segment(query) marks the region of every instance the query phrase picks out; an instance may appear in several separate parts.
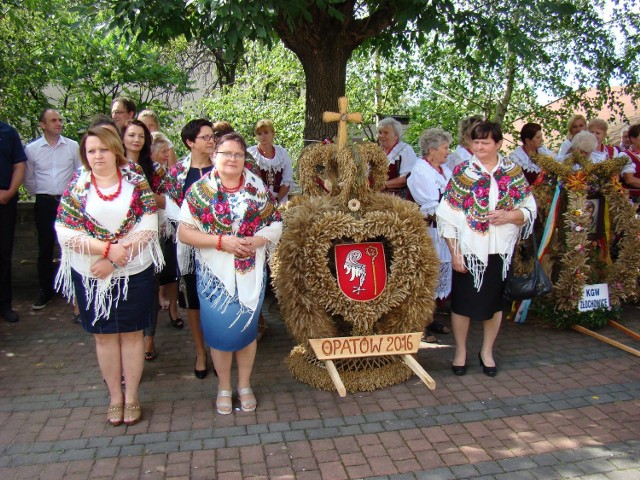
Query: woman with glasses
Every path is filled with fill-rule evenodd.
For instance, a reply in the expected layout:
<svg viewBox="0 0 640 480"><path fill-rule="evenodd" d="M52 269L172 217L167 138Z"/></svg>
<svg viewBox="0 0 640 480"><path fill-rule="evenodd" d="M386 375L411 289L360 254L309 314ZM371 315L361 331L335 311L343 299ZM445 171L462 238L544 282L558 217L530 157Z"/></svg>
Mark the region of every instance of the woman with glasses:
<svg viewBox="0 0 640 480"><path fill-rule="evenodd" d="M187 123L182 129L181 136L184 144L191 152L179 162L172 166L166 178L167 195L168 199L165 212L168 220L172 226L171 230L175 233L180 217L180 208L187 193L192 185L198 180L206 176L212 171L213 167L211 159L215 144L214 133L211 122L205 119L196 119ZM189 323L196 351L196 357L194 373L198 379L203 379L208 375L207 356L200 320L200 305L196 288L196 279L193 273L193 252L182 243L177 242L177 261L181 279L183 298L181 298L181 306L186 309Z"/></svg>
<svg viewBox="0 0 640 480"><path fill-rule="evenodd" d="M230 414L233 409L231 378L231 367L234 351L238 370L237 387L241 409L249 413L256 409L257 402L250 385L250 378L256 353L258 322L265 291L267 253L273 251L281 235L282 225L274 197L259 177L245 168L246 145L243 138L235 132L219 137L215 148L213 172L194 183L182 204L178 237L180 241L192 247L195 252L195 269L202 327L219 379L216 407L219 414Z"/></svg>

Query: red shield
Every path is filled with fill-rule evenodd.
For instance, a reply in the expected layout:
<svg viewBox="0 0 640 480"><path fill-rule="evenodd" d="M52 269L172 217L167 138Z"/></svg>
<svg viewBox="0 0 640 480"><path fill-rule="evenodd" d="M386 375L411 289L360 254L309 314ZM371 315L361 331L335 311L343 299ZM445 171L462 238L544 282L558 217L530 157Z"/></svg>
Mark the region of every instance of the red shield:
<svg viewBox="0 0 640 480"><path fill-rule="evenodd" d="M335 245L335 257L337 278L340 289L350 299L364 302L373 300L379 296L386 286L387 272L383 244L379 242L372 242L368 243L354 243Z"/></svg>

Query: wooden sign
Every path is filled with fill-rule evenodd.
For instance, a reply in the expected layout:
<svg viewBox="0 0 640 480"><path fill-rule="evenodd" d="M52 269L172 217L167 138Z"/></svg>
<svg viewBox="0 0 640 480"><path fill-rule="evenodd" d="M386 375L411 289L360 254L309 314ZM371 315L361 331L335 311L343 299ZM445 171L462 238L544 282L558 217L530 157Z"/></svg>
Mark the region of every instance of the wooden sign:
<svg viewBox="0 0 640 480"><path fill-rule="evenodd" d="M333 360L337 359L370 356L379 356L409 354L413 354L418 351L422 332L411 333L379 335L344 337L338 337L318 339L310 339L309 341L316 355L319 360Z"/></svg>
<svg viewBox="0 0 640 480"><path fill-rule="evenodd" d="M336 337L316 339L309 339L310 344L318 359L323 361L331 379L341 397L346 397L346 389L332 360L348 358L379 356L399 355L404 363L421 379L429 389L433 390L436 386L435 381L422 367L412 355L416 353L420 347L422 332L346 337Z"/></svg>

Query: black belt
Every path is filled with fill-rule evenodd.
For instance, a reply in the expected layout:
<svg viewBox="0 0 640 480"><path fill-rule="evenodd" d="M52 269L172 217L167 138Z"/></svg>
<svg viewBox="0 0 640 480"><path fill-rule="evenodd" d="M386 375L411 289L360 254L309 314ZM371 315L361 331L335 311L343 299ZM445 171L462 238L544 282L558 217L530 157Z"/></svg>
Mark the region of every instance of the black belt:
<svg viewBox="0 0 640 480"><path fill-rule="evenodd" d="M54 200L58 202L61 200L62 195L41 194L36 194L36 198L40 197Z"/></svg>

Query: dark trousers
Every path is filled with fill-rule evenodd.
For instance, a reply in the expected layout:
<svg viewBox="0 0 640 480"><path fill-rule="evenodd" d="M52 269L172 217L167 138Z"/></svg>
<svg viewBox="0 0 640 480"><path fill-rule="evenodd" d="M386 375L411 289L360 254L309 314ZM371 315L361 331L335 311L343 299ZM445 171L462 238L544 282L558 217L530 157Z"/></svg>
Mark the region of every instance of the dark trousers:
<svg viewBox="0 0 640 480"><path fill-rule="evenodd" d="M18 195L17 194L5 205L0 204L0 224L2 231L0 235L0 306L11 306L12 300L12 291L11 287L12 273L12 254L14 241L17 212Z"/></svg>
<svg viewBox="0 0 640 480"><path fill-rule="evenodd" d="M53 262L54 249L57 239L55 228L55 223L59 201L59 197L49 195L37 194L34 209L38 240L38 256L37 261L39 285L41 291L48 295L53 295L55 270Z"/></svg>

